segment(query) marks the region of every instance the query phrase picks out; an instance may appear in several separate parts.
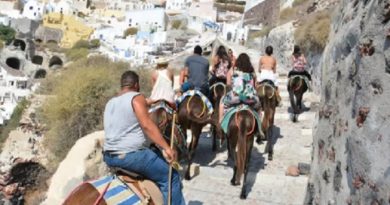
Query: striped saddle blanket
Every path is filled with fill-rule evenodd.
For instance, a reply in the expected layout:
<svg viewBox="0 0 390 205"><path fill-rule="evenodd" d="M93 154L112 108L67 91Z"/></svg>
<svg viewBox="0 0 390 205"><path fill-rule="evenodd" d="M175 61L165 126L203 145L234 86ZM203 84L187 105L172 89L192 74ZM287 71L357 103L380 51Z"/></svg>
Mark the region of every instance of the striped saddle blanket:
<svg viewBox="0 0 390 205"><path fill-rule="evenodd" d="M95 187L103 197L107 205L141 205L142 203L140 198L125 184L116 177L117 176L105 176L93 181L88 182Z"/></svg>
<svg viewBox="0 0 390 205"><path fill-rule="evenodd" d="M200 96L203 102L207 108L209 114L211 115L213 112L214 111L213 106L209 99L201 92L198 90L191 90L184 93L183 94L183 95L176 99L176 103L178 108L180 104L185 99L188 97L191 97L196 95Z"/></svg>
<svg viewBox="0 0 390 205"><path fill-rule="evenodd" d="M174 111L165 101L161 101L153 105L152 106L149 110L149 113L151 113L161 108L164 109L167 113L172 115Z"/></svg>

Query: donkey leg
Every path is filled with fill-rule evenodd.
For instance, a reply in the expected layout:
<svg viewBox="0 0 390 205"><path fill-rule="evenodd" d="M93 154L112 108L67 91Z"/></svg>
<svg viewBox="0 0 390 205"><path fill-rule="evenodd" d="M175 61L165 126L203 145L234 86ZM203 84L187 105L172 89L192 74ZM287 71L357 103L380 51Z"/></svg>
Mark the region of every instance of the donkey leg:
<svg viewBox="0 0 390 205"><path fill-rule="evenodd" d="M216 130L217 128L213 125L211 125L212 142L212 150L213 152L217 151L217 135Z"/></svg>
<svg viewBox="0 0 390 205"><path fill-rule="evenodd" d="M231 181L230 180L231 185L236 186L239 184L236 184L236 178L237 168L235 164L233 170L233 175Z"/></svg>
<svg viewBox="0 0 390 205"><path fill-rule="evenodd" d="M268 154L268 160L271 161L273 160L273 138L272 134L273 136L272 130L273 128L271 127L267 129L267 133L266 134L267 138L267 142L265 150L265 152L269 153Z"/></svg>
<svg viewBox="0 0 390 205"><path fill-rule="evenodd" d="M247 184L247 176L249 168L249 164L251 156L251 152L253 147L253 141L252 139L252 143L247 143L247 147L249 144L250 148L246 150L248 151L247 156L245 167L244 175L243 184L240 196L241 199L246 199L247 197L247 190L246 192Z"/></svg>
<svg viewBox="0 0 390 205"><path fill-rule="evenodd" d="M189 158L187 170L184 178L187 180L190 180L191 178L190 173L190 169L192 162L193 159L195 155L195 151L197 146L201 131L201 128L198 127L193 125L194 126L191 126L192 137L191 142L189 149Z"/></svg>

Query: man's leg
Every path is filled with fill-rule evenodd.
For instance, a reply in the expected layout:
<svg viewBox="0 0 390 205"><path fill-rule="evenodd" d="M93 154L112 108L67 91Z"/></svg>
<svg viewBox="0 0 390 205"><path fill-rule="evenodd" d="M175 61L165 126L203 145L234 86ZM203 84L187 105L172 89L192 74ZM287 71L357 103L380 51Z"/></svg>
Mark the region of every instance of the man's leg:
<svg viewBox="0 0 390 205"><path fill-rule="evenodd" d="M168 196L168 182L169 166L162 156L157 154L149 149L142 150L126 154L124 157L118 156L114 157L110 157L105 154L104 160L109 166L113 166L122 168L131 171L138 173L155 182L160 189L163 195L165 204L167 204ZM176 204L181 205L185 203L182 193L181 188L180 176L176 170L174 170L172 176L172 204Z"/></svg>

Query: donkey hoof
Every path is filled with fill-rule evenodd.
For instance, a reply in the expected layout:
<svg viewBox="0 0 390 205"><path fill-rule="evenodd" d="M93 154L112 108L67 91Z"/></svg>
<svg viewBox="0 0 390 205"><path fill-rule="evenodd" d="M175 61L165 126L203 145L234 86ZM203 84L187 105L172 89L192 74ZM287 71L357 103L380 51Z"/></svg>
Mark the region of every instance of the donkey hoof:
<svg viewBox="0 0 390 205"><path fill-rule="evenodd" d="M241 184L239 183L238 183L233 179L231 179L230 183L232 184L230 185L237 186Z"/></svg>
<svg viewBox="0 0 390 205"><path fill-rule="evenodd" d="M245 200L247 198L247 194L243 193L241 193L240 198L241 199Z"/></svg>
<svg viewBox="0 0 390 205"><path fill-rule="evenodd" d="M273 156L271 155L269 155L268 158L269 161L272 161L273 160Z"/></svg>
<svg viewBox="0 0 390 205"><path fill-rule="evenodd" d="M188 181L192 179L191 178L189 174L185 174L184 179Z"/></svg>

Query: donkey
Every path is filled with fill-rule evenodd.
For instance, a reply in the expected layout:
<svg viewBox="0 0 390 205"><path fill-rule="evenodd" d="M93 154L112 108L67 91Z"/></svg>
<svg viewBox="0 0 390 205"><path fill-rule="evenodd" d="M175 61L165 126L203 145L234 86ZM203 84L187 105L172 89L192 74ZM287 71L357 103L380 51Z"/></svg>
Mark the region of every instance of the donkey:
<svg viewBox="0 0 390 205"><path fill-rule="evenodd" d="M256 120L253 113L248 110L240 110L235 113L231 118L229 122L229 128L227 132L228 148L230 153L232 153L234 161L234 171L233 176L231 180L231 184L235 186L240 185L241 177L243 173L244 175L243 183L240 197L242 199L246 199L247 195L246 191L247 185L247 177L251 155L252 150L254 141L254 137L259 131Z"/></svg>
<svg viewBox="0 0 390 205"><path fill-rule="evenodd" d="M272 160L273 158L273 133L274 119L276 107L278 102L277 103L277 98L275 89L273 85L267 82L262 82L264 83L259 84L256 89L259 96L262 104L262 108L264 112L264 116L262 120L262 130L267 140L266 150L268 153L268 160ZM259 144L261 140L259 136L256 141Z"/></svg>
<svg viewBox="0 0 390 205"><path fill-rule="evenodd" d="M222 83L217 83L210 87L211 95L211 101L213 105L214 109L213 118L217 123L219 116L219 107L221 99L226 93L226 85ZM223 144L224 136L222 135L217 135L217 129L219 129L219 128L213 125L211 127L211 133L213 138L212 147L212 151L216 151L217 149L217 139L221 140L221 144Z"/></svg>
<svg viewBox="0 0 390 205"><path fill-rule="evenodd" d="M189 146L189 151L188 166L184 177L187 181L191 179L190 174L190 167L195 154L196 147L197 147L200 135L204 126L210 123L217 128L217 122L208 115L208 109L203 101L199 95L193 95L195 96L185 98L180 104L178 108L178 123L182 128L185 135L186 135L186 130L190 129L192 134L191 142ZM219 133L219 129L217 129L217 133Z"/></svg>
<svg viewBox="0 0 390 205"><path fill-rule="evenodd" d="M149 180L145 179L141 176L134 173L128 172L124 170L115 170L116 176L117 181L105 182L107 183L102 185L104 186L100 193L98 189L93 185L94 181L86 182L82 183L71 192L65 200L62 205L105 205L109 204L105 196L111 196L106 194L112 190L118 188L118 182L120 187L131 190L131 192L122 191L124 197L128 196L129 198L123 203L128 205L137 204L143 204L154 205L163 204L163 198L162 194L159 189L155 183ZM114 176L107 176L104 180ZM112 200L110 204L114 203ZM130 193L134 193L134 195Z"/></svg>
<svg viewBox="0 0 390 205"><path fill-rule="evenodd" d="M293 112L292 120L293 122L297 122L298 115L301 113L302 109L302 102L303 94L308 90L308 86L303 76L298 75L290 76L287 87L289 94L290 101Z"/></svg>

